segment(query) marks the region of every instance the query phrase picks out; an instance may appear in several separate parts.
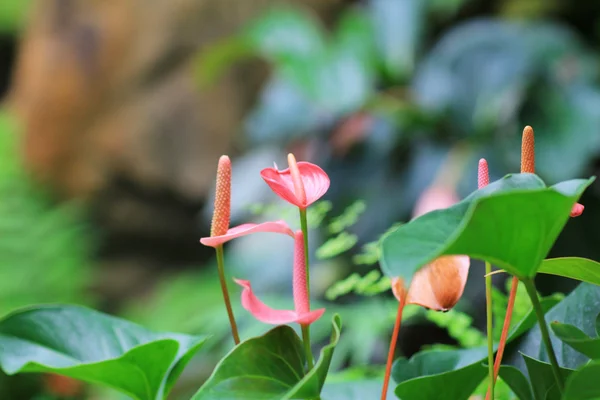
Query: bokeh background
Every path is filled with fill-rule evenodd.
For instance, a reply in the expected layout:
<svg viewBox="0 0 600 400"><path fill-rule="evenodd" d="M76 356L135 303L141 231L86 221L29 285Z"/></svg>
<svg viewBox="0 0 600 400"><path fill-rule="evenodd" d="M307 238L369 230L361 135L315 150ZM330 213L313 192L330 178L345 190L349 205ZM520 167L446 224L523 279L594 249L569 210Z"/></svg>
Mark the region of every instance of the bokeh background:
<svg viewBox="0 0 600 400"><path fill-rule="evenodd" d="M288 151L324 167L333 182L324 200L311 209L312 283L316 301L329 309L325 317L313 327L315 339L325 342L332 313L341 313L345 330L334 360L334 369L351 368L351 374L377 375L386 355L396 304L377 268L377 239L393 224L408 220L419 196L429 185L446 186L463 197L476 188L476 160L487 157L493 180L519 170L521 130L528 124L536 131L537 173L548 183L600 174L600 3L591 1L525 0L103 0L1 0L0 9L0 315L34 303L67 302L88 305L159 330L213 334L211 342L187 368L172 398L187 400L231 346L212 251L197 242L209 232L216 161L222 153L233 158L233 224L284 217L297 227L296 212L276 197L260 179L259 170L276 162L283 167ZM408 310L398 353L407 356L436 343L475 347L483 341L483 268L474 262L464 298L451 314L437 314L415 308ZM226 247L228 274L250 280L267 303L280 308L291 305L291 251L286 240L258 235L233 242ZM0 377L0 399L124 399L115 393L52 376ZM600 185L594 184L580 201L586 206L583 216L571 220L554 248L552 256L574 255L600 260ZM231 287L243 337L267 331L268 327L252 321L240 307L236 288ZM547 278L538 281L541 293L568 292L575 283ZM506 276L494 275L500 314Z"/></svg>

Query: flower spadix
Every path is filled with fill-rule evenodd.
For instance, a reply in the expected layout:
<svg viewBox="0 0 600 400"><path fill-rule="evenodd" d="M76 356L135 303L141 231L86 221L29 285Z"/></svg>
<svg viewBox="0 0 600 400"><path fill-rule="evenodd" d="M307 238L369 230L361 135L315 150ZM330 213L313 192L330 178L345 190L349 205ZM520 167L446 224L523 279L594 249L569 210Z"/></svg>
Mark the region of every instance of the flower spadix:
<svg viewBox="0 0 600 400"><path fill-rule="evenodd" d="M394 294L399 301L404 297L405 304L414 304L438 311L446 311L452 308L462 296L467 279L470 265L470 260L468 256L447 256L439 257L416 272L407 291L404 281L399 278L392 279L392 289ZM452 189L444 186L433 186L425 191L417 202L413 214L414 218L431 211L450 207L459 200Z"/></svg>
<svg viewBox="0 0 600 400"><path fill-rule="evenodd" d="M268 185L278 196L301 209L305 209L325 194L329 188L330 182L328 175L317 165L307 162L297 162L293 154L288 154L288 161L289 168L282 170L275 168L266 168L261 171L261 176Z"/></svg>
<svg viewBox="0 0 600 400"><path fill-rule="evenodd" d="M294 310L277 310L268 306L259 299L253 292L250 282L246 280L235 280L243 289L241 296L242 306L254 316L258 320L265 323L278 325L279 324L297 323L301 325L309 325L321 317L326 309L321 309L310 311L310 303L306 283L305 255L303 233L299 230L294 233L294 251L293 284Z"/></svg>

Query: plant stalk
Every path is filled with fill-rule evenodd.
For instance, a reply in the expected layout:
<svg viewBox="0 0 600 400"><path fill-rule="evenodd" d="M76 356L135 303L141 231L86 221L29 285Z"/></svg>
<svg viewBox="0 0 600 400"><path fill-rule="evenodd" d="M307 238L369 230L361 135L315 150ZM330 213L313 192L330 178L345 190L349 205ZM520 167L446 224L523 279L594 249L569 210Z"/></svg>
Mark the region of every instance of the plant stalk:
<svg viewBox="0 0 600 400"><path fill-rule="evenodd" d="M239 335L237 326L231 305L229 294L225 277L224 268L224 254L222 244L215 247L216 253L217 262L219 278L224 300L231 328L233 338L236 345L240 343Z"/></svg>
<svg viewBox="0 0 600 400"><path fill-rule="evenodd" d="M310 308L310 270L309 257L308 234L307 213L306 209L299 208L300 215L301 229L303 234L305 262L306 284L307 297L309 300L309 310ZM311 349L310 334L310 325L301 325L304 345L307 360L308 372L312 369L314 365L313 357Z"/></svg>
<svg viewBox="0 0 600 400"><path fill-rule="evenodd" d="M492 275L491 277L492 268L490 263L486 261L485 266L486 275L485 279L486 293L486 306L487 328L488 361L489 379L489 385L488 389L489 399L494 400L494 389L495 385L494 366L493 330L492 297Z"/></svg>
<svg viewBox="0 0 600 400"><path fill-rule="evenodd" d="M310 332L309 325L301 325L303 343L306 357L307 366L307 370L309 371L313 368L314 364L312 350L311 351Z"/></svg>
<svg viewBox="0 0 600 400"><path fill-rule="evenodd" d="M386 400L391 373L395 351L398 336L401 324L403 311L405 300L403 295L403 299L399 302L397 314L389 348L388 356L382 391L381 400Z"/></svg>
<svg viewBox="0 0 600 400"><path fill-rule="evenodd" d="M526 288L539 323L542 339L545 345L557 385L561 394L564 392L564 384L563 379L550 338L548 329L543 310L538 297L534 281L531 279L523 279L522 281Z"/></svg>

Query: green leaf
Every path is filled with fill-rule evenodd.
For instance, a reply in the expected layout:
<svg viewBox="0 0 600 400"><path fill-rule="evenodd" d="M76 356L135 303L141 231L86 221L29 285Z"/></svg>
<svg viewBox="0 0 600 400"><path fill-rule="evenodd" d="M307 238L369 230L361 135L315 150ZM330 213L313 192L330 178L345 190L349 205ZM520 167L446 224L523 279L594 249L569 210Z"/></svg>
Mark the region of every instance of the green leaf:
<svg viewBox="0 0 600 400"><path fill-rule="evenodd" d="M467 400L484 378L487 370L480 362L487 356L487 349L484 347L464 350L429 350L418 353L409 360L402 358L398 359L394 364L392 375L394 379L398 384L395 390L396 395L401 399L420 400Z"/></svg>
<svg viewBox="0 0 600 400"><path fill-rule="evenodd" d="M555 321L550 324L551 327L555 335L562 341L574 349L592 359L600 359L600 337L592 338L573 325L560 323Z"/></svg>
<svg viewBox="0 0 600 400"><path fill-rule="evenodd" d="M357 243L358 239L357 235L348 233L344 231L340 233L336 236L329 239L319 247L316 251L316 255L318 259L323 260L333 258L351 249Z"/></svg>
<svg viewBox="0 0 600 400"><path fill-rule="evenodd" d="M139 400L154 400L163 399L191 357L206 342L206 336L193 336L169 333L155 333L133 323L112 317L84 307L66 305L62 306L43 306L16 311L0 321L0 367L9 375L25 372L52 372L85 381L111 387Z"/></svg>
<svg viewBox="0 0 600 400"><path fill-rule="evenodd" d="M336 314L333 319L333 330L330 343L321 350L320 357L313 369L305 375L305 356L301 340L290 326L278 326L262 336L246 340L232 350L216 367L213 373L191 400L224 399L228 398L243 399L318 399L326 378L334 349L339 340L341 325L340 317Z"/></svg>
<svg viewBox="0 0 600 400"><path fill-rule="evenodd" d="M565 391L563 396L563 400L594 400L600 398L600 385L597 383L600 376L600 362L595 361L590 363L578 370L572 373L566 383Z"/></svg>
<svg viewBox="0 0 600 400"><path fill-rule="evenodd" d="M522 353L531 382L533 382L533 388L534 398L537 400L560 400L560 392L557 387L555 378L550 364L530 357ZM564 380L574 371L572 369L560 368Z"/></svg>
<svg viewBox="0 0 600 400"><path fill-rule="evenodd" d="M291 58L298 58L306 60L321 54L325 51L325 44L324 35L319 24L312 14L299 9L281 7L270 10L249 26L243 36L247 40L265 57L278 61L282 61Z"/></svg>
<svg viewBox="0 0 600 400"><path fill-rule="evenodd" d="M500 378L506 383L507 383L512 391L517 397L520 400L533 400L533 396L532 394L530 385L527 379L522 372L518 369L512 366L504 365L500 367L499 374Z"/></svg>
<svg viewBox="0 0 600 400"><path fill-rule="evenodd" d="M464 200L449 208L428 213L398 228L382 240L382 269L389 277L400 277L408 284L417 270L440 256L461 254L488 261L519 277L533 277L569 218L569 212L585 189L595 179L566 181L549 188L534 174L513 174L505 177L473 193Z"/></svg>
<svg viewBox="0 0 600 400"><path fill-rule="evenodd" d="M589 317L600 313L600 287L586 283L582 283L562 301L552 308L545 316L546 322L559 321L565 324L573 325L589 336L595 335L595 330L596 326L594 318ZM578 352L551 333L550 337L559 365L568 368L577 368L590 360L586 356ZM539 326L536 326L527 333L519 344L519 351L532 357L544 361L548 360L544 346L541 341ZM514 361L518 362L521 360L517 359Z"/></svg>
<svg viewBox="0 0 600 400"><path fill-rule="evenodd" d="M383 381L383 377L379 379L330 383L326 383L321 396L322 400L355 400L380 399L381 395ZM394 393L390 390L387 395L386 399L389 400L396 399Z"/></svg>
<svg viewBox="0 0 600 400"><path fill-rule="evenodd" d="M560 276L585 282L591 283L596 285L600 285L600 263L589 259L574 257L567 257L561 258L548 259L543 261L538 273L542 273Z"/></svg>

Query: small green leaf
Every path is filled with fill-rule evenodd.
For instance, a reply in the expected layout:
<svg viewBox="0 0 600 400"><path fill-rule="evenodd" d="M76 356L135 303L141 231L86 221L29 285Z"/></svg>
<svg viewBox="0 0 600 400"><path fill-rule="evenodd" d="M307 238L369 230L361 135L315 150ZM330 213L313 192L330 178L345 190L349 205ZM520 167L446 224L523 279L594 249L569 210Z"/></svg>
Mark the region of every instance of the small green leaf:
<svg viewBox="0 0 600 400"><path fill-rule="evenodd" d="M596 285L600 285L600 263L589 259L574 257L567 257L561 258L548 259L543 261L538 273L542 273L560 276L585 282L591 283Z"/></svg>
<svg viewBox="0 0 600 400"><path fill-rule="evenodd" d="M562 400L596 400L600 398L600 385L597 383L600 376L600 362L595 361L588 364L576 371L572 373L566 383L565 391Z"/></svg>
<svg viewBox="0 0 600 400"><path fill-rule="evenodd" d="M316 254L317 258L321 260L328 259L335 257L349 250L357 243L358 239L356 235L346 232L342 232L335 237L329 239L324 243L316 250Z"/></svg>
<svg viewBox="0 0 600 400"><path fill-rule="evenodd" d="M191 400L230 399L313 399L318 398L326 378L334 349L339 340L341 325L340 317L336 314L333 319L333 331L330 343L321 350L320 358L314 367L308 374L304 373L306 360L301 340L290 326L278 326L262 336L246 340L232 350L215 368L214 372Z"/></svg>
<svg viewBox="0 0 600 400"><path fill-rule="evenodd" d="M81 380L111 387L139 400L155 400L164 398L191 357L204 343L207 337L167 333L155 333L130 322L112 317L84 307L66 305L62 306L44 306L19 310L0 320L0 367L9 375L25 372L51 372Z"/></svg>
<svg viewBox="0 0 600 400"><path fill-rule="evenodd" d="M520 400L533 400L533 396L532 394L530 385L527 379L522 372L518 369L512 366L504 365L500 367L499 374L500 378L506 383L507 383L512 391L517 397Z"/></svg>
<svg viewBox="0 0 600 400"><path fill-rule="evenodd" d="M600 359L600 337L593 338L589 336L576 327L572 325L560 323L555 321L550 324L551 327L555 335L562 341L574 349L592 359Z"/></svg>
<svg viewBox="0 0 600 400"><path fill-rule="evenodd" d="M550 364L537 360L522 353L531 382L533 382L533 388L534 398L537 400L560 400L560 391L556 385L556 381ZM566 379L573 371L572 369L560 368L563 378Z"/></svg>
<svg viewBox="0 0 600 400"><path fill-rule="evenodd" d="M428 213L401 226L383 239L381 264L384 272L391 277L400 277L408 284L417 270L440 256L461 254L488 261L519 277L533 277L569 218L569 212L584 190L595 179L566 181L549 188L534 174L513 174L505 177L475 192L459 203L449 208Z"/></svg>
<svg viewBox="0 0 600 400"><path fill-rule="evenodd" d="M410 359L400 358L394 364L392 375L394 379L398 384L395 390L396 395L401 399L420 400L467 400L484 378L487 371L480 362L486 357L487 349L483 347L465 350L433 350L423 351L417 354Z"/></svg>
<svg viewBox="0 0 600 400"><path fill-rule="evenodd" d="M333 219L328 228L330 233L334 234L341 233L343 230L352 226L357 222L360 216L366 209L366 205L364 201L358 200L346 208L342 214L337 217Z"/></svg>

